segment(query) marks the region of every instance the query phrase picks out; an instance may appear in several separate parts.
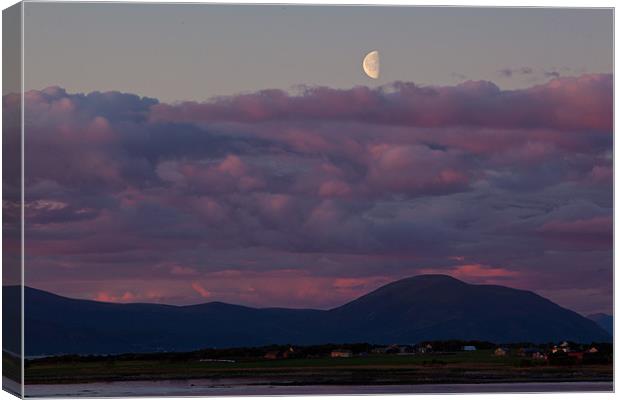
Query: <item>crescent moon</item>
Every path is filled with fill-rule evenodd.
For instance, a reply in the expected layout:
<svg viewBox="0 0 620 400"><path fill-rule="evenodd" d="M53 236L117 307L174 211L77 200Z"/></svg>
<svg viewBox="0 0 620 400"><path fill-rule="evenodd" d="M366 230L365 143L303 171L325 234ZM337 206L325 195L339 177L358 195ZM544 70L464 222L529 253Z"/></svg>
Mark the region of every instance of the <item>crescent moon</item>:
<svg viewBox="0 0 620 400"><path fill-rule="evenodd" d="M380 74L380 61L379 52L376 50L370 52L364 57L362 65L363 69L367 76L373 79L378 79Z"/></svg>

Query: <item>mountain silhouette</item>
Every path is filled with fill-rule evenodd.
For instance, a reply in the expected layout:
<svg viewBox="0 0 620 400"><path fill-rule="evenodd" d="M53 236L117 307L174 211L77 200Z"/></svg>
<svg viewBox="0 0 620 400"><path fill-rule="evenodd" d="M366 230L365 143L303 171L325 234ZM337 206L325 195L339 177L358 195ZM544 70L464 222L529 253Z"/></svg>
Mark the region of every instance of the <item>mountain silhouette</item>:
<svg viewBox="0 0 620 400"><path fill-rule="evenodd" d="M494 285L474 285L443 275L420 275L391 283L346 304L330 310L271 308L255 308L216 302L185 306L137 303L129 304L106 303L88 300L71 299L29 287L25 287L25 347L27 355L79 353L84 354L102 354L131 352L186 351L209 347L258 346L272 344L308 344L360 342L381 343L414 343L425 340L454 339L491 341L496 343L523 342L539 343L564 340L579 342L611 341L611 335L595 323L532 292ZM3 290L3 308L19 300L20 287L5 286Z"/></svg>
<svg viewBox="0 0 620 400"><path fill-rule="evenodd" d="M613 316L607 314L601 313L592 314L587 316L587 318L595 322L607 332L611 335L613 335Z"/></svg>

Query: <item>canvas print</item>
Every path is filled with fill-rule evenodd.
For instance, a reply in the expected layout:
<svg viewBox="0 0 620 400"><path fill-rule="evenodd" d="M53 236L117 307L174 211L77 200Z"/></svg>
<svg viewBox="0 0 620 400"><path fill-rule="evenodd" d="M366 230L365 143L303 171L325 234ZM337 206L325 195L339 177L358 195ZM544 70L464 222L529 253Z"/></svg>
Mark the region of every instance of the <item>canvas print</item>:
<svg viewBox="0 0 620 400"><path fill-rule="evenodd" d="M595 8L478 8L456 7L170 4L26 2L4 10L3 141L3 388L21 397L201 396L252 395L613 391L613 9Z"/></svg>

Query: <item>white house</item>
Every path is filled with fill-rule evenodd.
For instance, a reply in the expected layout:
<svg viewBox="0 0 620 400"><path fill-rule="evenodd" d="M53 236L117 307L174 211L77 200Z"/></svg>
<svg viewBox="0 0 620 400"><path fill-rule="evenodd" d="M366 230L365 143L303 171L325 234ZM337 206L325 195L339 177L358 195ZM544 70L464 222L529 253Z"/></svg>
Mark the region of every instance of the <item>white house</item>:
<svg viewBox="0 0 620 400"><path fill-rule="evenodd" d="M508 349L500 347L499 347L495 349L494 354L496 356L506 356L508 353Z"/></svg>

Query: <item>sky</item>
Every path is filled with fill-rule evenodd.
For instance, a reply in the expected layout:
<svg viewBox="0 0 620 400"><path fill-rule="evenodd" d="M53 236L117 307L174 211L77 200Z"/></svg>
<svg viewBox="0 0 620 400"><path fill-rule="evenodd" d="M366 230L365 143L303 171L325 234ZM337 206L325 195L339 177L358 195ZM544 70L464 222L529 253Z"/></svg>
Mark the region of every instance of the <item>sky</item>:
<svg viewBox="0 0 620 400"><path fill-rule="evenodd" d="M504 285L534 291L583 314L612 311L612 84L612 14L610 10L478 9L369 7L213 6L209 5L25 4L26 233L26 284L68 296L118 302L155 302L181 305L217 300L246 305L326 308L337 306L393 280L424 273L446 273L471 283ZM367 52L377 49L381 55L381 78L373 81L364 75L360 63ZM5 93L5 108L18 98Z"/></svg>
<svg viewBox="0 0 620 400"><path fill-rule="evenodd" d="M25 5L25 85L27 89L40 89L57 84L71 92L88 92L96 90L117 90L156 98L162 101L206 100L212 97L275 88L290 90L301 84L346 88L358 85L377 86L399 80L429 85L457 84L466 80L491 80L504 89L532 86L558 74L609 73L612 69L613 22L611 9L523 9L320 6L294 6L164 5L29 3ZM380 50L382 61L382 78L370 83L360 68L364 54L375 49Z"/></svg>

